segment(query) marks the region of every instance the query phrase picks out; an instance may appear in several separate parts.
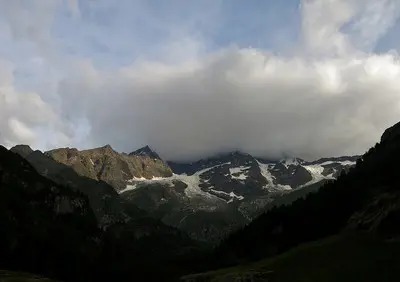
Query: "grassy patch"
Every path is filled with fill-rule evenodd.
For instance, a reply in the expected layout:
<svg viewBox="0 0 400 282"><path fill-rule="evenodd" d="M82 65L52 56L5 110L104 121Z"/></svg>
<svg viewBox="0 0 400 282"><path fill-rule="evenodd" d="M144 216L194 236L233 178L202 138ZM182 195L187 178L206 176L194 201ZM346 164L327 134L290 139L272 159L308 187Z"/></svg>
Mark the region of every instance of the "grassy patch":
<svg viewBox="0 0 400 282"><path fill-rule="evenodd" d="M400 242L391 242L391 243L379 241L369 238L357 236L335 236L326 239L307 244L302 245L276 257L260 261L255 263L199 274L184 277L183 281L212 281L224 281L227 279L233 279L241 277L256 277L255 281L284 282L288 281L305 282L330 282L337 281L346 282L363 281L368 282L377 281L381 282L388 281L399 281L400 273Z"/></svg>
<svg viewBox="0 0 400 282"><path fill-rule="evenodd" d="M13 272L4 270L0 270L0 282L56 282L56 281L48 279L35 275L25 273L17 272Z"/></svg>

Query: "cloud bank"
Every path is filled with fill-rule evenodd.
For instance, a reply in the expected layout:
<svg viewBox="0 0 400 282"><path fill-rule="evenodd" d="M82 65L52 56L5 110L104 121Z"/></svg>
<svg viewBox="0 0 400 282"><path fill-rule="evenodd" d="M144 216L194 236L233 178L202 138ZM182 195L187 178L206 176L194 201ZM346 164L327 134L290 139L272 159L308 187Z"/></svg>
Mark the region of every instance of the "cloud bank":
<svg viewBox="0 0 400 282"><path fill-rule="evenodd" d="M385 128L400 120L400 62L395 45L391 51L377 52L374 48L398 22L400 4L396 1L384 1L304 0L298 7L299 39L278 50L260 46L253 48L242 46L240 38L230 43L214 45L222 35L211 37L210 30L221 26L227 16L222 14L221 0L213 6L213 22L201 25L195 21L182 30L181 23L171 22L161 45L123 65L105 67L95 58L58 51L66 41L57 41L46 30L35 33L40 35L37 41L30 35L23 39L52 49L51 56L44 56L44 64L53 69L56 74L50 82L40 77L41 85L27 85L36 91L21 90L13 80L14 72L6 71L0 80L0 144L30 143L41 147L62 146L89 147L108 144L121 151L131 151L142 145L149 144L168 160L191 160L230 150L242 150L259 156L274 158L289 155L312 159L320 157L362 153L377 141ZM82 21L85 12L77 0L66 3L72 21ZM197 7L197 18L202 19L203 9ZM111 50L115 47L105 41L98 41ZM106 52L107 56L123 52L114 50ZM129 46L125 39L116 47ZM252 24L262 22L262 17Z"/></svg>

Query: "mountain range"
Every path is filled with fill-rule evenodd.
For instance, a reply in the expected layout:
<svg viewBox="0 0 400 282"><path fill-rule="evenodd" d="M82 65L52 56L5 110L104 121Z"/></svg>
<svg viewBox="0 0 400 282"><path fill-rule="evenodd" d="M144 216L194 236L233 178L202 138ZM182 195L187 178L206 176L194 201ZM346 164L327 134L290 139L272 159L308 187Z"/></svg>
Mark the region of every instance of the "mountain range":
<svg viewBox="0 0 400 282"><path fill-rule="evenodd" d="M189 163L178 163L164 160L147 145L131 153L120 153L107 146L86 150L60 148L45 152L35 151L26 145L18 145L8 150L0 146L0 228L1 267L13 271L30 272L65 281L179 281L277 281L396 281L396 269L400 259L399 237L400 207L398 184L400 123L385 131L380 141L363 155L325 158L309 162L296 157L279 160L268 160L237 151L221 154Z"/></svg>
<svg viewBox="0 0 400 282"><path fill-rule="evenodd" d="M125 212L117 211L121 203L131 206L130 210L139 208L136 213L144 211L168 225L175 227L188 234L191 238L216 244L229 233L248 223L267 207L283 201L293 200L315 190L326 181L334 179L355 164L358 156L326 158L310 162L298 158L270 161L237 151L222 154L190 163L180 163L164 161L148 145L129 154L116 152L110 145L92 149L80 151L74 148L60 148L45 152L34 151L27 145L17 145L10 150L19 154L34 166L39 173L61 184L75 186L88 196L95 214L103 227L118 220L129 221L129 217Z"/></svg>

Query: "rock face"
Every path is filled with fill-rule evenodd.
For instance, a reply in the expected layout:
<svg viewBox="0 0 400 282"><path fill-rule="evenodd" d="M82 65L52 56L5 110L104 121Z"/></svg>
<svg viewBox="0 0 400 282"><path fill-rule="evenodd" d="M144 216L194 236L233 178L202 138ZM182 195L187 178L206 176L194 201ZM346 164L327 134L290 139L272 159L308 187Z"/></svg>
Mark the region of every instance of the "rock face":
<svg viewBox="0 0 400 282"><path fill-rule="evenodd" d="M26 158L34 152L29 145L16 145L11 149L9 150L20 155L21 157Z"/></svg>
<svg viewBox="0 0 400 282"><path fill-rule="evenodd" d="M136 156L149 157L149 158L161 160L160 156L147 145L147 146L141 148L129 154L129 155L134 156Z"/></svg>
<svg viewBox="0 0 400 282"><path fill-rule="evenodd" d="M23 157L43 176L61 185L69 187L74 190L82 193L88 197L90 205L99 223L100 227L105 228L114 223L128 220L129 216L124 212L122 200L120 198L114 188L105 182L95 180L79 174L70 166L56 161L52 158L39 151L28 150L31 149L25 145L23 146L19 145L11 148L11 151L17 153ZM140 210L136 208L135 213L140 214Z"/></svg>
<svg viewBox="0 0 400 282"><path fill-rule="evenodd" d="M132 153L130 154L119 153L113 150L109 144L103 147L87 150L80 151L73 148L64 148L52 150L45 153L56 161L70 166L80 175L94 179L104 181L114 187L117 191L122 190L126 187L126 182L132 179L139 178L149 179L155 177L165 177L172 176L172 171L160 158L149 153L145 146L142 150L143 154Z"/></svg>

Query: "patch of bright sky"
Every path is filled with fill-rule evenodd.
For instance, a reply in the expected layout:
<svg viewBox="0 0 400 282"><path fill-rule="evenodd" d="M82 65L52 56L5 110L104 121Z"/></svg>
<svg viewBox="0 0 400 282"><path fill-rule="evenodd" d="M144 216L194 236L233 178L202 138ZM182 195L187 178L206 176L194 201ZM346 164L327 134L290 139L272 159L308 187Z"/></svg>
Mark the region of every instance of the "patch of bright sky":
<svg viewBox="0 0 400 282"><path fill-rule="evenodd" d="M195 54L213 51L233 44L242 47L249 47L269 49L278 52L284 50L298 41L299 31L299 2L294 0L283 1L265 0L249 1L245 4L239 0L172 1L142 1L120 0L117 5L114 1L98 0L100 1L79 1L79 16L74 16L65 6L58 10L52 33L57 40L59 47L68 54L93 59L96 66L101 67L117 67L130 64L137 58L158 59L165 54L164 47L175 43L180 44L183 38L187 38L200 46Z"/></svg>
<svg viewBox="0 0 400 282"><path fill-rule="evenodd" d="M398 54L400 50L400 39L398 35L399 30L400 26L400 19L398 19L394 25L390 28L389 29L385 35L383 35L377 43L373 51L377 53L385 53L392 50L392 51L396 51Z"/></svg>

